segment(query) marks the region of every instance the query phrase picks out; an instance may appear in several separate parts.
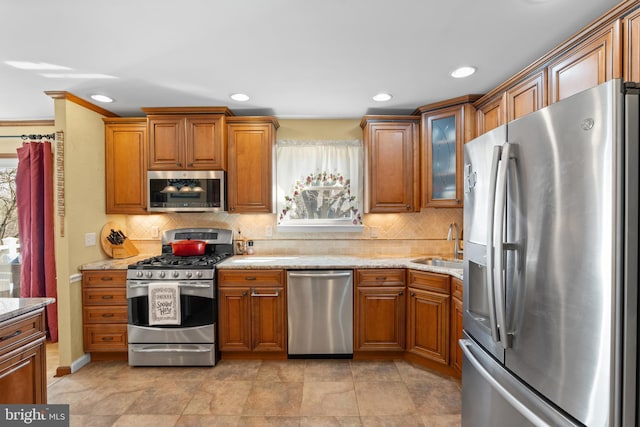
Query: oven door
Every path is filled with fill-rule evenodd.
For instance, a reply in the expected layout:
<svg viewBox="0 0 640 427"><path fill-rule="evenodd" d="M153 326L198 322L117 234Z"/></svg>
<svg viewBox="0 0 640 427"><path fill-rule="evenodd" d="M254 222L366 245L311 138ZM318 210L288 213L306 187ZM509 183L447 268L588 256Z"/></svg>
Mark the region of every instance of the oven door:
<svg viewBox="0 0 640 427"><path fill-rule="evenodd" d="M129 343L215 343L215 325L217 317L217 307L214 297L214 284L213 280L201 281L178 281L180 292L180 304L181 320L179 325L149 325L149 301L148 292L149 284L159 282L140 280L128 280L127 285L128 323Z"/></svg>

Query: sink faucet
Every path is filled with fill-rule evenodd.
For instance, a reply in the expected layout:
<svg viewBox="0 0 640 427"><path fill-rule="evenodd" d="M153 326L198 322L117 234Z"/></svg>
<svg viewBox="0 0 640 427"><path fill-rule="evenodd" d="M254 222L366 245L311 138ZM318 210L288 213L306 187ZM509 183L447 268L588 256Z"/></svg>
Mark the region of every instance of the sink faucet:
<svg viewBox="0 0 640 427"><path fill-rule="evenodd" d="M453 255L454 259L459 259L462 254L463 256L463 252L464 251L460 250L459 239L460 239L459 230L457 223L451 223L448 230L447 240L449 241L454 240L454 253ZM453 238L453 232L455 229L455 238Z"/></svg>

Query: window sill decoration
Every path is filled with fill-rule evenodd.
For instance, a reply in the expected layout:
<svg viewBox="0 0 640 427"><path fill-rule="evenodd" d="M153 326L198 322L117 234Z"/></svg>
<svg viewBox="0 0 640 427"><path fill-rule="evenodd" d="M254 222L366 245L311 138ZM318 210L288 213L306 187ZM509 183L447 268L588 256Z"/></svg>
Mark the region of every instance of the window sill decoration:
<svg viewBox="0 0 640 427"><path fill-rule="evenodd" d="M361 145L359 141L278 141L278 231L305 231L312 232L327 231L360 232L364 229L360 206L362 198L362 166ZM329 169L333 166L346 168L348 173L343 174L335 169Z"/></svg>

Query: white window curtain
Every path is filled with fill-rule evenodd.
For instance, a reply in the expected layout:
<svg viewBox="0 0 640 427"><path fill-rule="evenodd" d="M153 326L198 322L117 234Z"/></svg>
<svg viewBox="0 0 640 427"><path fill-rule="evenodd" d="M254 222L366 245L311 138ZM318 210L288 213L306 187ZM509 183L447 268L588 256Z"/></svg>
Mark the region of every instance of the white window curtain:
<svg viewBox="0 0 640 427"><path fill-rule="evenodd" d="M340 231L355 232L362 231L363 183L363 155L362 142L358 140L278 140L277 145L276 159L277 163L277 202L278 230L283 231Z"/></svg>

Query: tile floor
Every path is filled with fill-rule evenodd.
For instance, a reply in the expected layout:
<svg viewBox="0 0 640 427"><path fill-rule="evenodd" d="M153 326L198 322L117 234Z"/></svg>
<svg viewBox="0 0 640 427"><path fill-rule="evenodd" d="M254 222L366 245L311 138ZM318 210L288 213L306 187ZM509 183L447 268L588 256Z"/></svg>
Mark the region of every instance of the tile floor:
<svg viewBox="0 0 640 427"><path fill-rule="evenodd" d="M460 426L460 382L401 361L304 360L268 361L223 361L212 367L130 367L124 362L92 362L73 374L54 379L48 386L48 403L70 403L71 426L304 426L426 426Z"/></svg>

